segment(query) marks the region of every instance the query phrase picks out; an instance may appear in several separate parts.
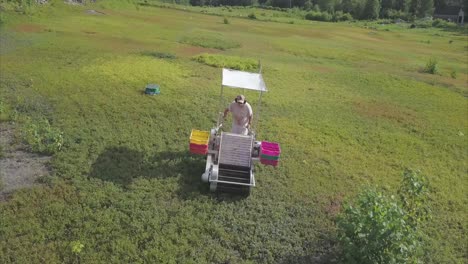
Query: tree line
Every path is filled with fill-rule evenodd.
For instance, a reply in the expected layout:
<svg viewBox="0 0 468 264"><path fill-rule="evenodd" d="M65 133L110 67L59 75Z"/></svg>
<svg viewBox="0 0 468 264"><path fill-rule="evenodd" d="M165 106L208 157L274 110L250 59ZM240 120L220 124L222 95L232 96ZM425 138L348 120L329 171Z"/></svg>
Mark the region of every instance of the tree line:
<svg viewBox="0 0 468 264"><path fill-rule="evenodd" d="M374 0L190 0L190 4L196 6L258 6L266 8L291 8L295 7L309 11L314 15L318 16L325 15L333 16L337 14L345 14L347 18L362 19L395 18L420 18L433 15L435 9L441 9L445 7L454 5L468 7L468 0Z"/></svg>

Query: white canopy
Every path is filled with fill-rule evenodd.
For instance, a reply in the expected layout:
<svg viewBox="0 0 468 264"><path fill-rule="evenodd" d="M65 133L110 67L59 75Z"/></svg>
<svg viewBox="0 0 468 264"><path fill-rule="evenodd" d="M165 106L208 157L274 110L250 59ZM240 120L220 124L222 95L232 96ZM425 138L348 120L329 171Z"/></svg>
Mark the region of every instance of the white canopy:
<svg viewBox="0 0 468 264"><path fill-rule="evenodd" d="M223 68L222 85L231 87L232 88L242 88L259 91L266 92L267 88L264 82L262 75L258 73L253 73L247 72L228 69Z"/></svg>

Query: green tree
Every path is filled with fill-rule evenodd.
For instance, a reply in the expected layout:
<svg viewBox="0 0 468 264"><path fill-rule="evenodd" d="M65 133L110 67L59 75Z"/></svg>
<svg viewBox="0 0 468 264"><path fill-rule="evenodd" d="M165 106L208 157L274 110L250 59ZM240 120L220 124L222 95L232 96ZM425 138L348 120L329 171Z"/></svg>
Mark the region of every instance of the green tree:
<svg viewBox="0 0 468 264"><path fill-rule="evenodd" d="M434 7L434 3L433 0L421 0L421 2L418 10L417 11L417 16L420 17L432 16L434 10L433 5Z"/></svg>
<svg viewBox="0 0 468 264"><path fill-rule="evenodd" d="M409 12L413 15L417 17L424 17L428 15L432 15L434 3L433 0L411 0L410 5Z"/></svg>
<svg viewBox="0 0 468 264"><path fill-rule="evenodd" d="M410 3L410 0L396 0L394 4L394 9L399 10L404 12L408 12Z"/></svg>
<svg viewBox="0 0 468 264"><path fill-rule="evenodd" d="M341 3L341 10L344 12L352 13L354 11L353 4L352 0L343 0Z"/></svg>
<svg viewBox="0 0 468 264"><path fill-rule="evenodd" d="M307 0L304 4L304 9L308 11L312 9L313 8L313 4L311 0Z"/></svg>
<svg viewBox="0 0 468 264"><path fill-rule="evenodd" d="M421 5L421 0L411 0L409 4L409 13L410 13L415 16L416 16Z"/></svg>
<svg viewBox="0 0 468 264"><path fill-rule="evenodd" d="M367 0L364 11L363 16L364 19L377 19L379 18L380 8L380 1L378 0Z"/></svg>
<svg viewBox="0 0 468 264"><path fill-rule="evenodd" d="M366 4L366 0L342 0L341 7L342 11L346 13L350 13L354 18L362 18L364 12L364 8Z"/></svg>
<svg viewBox="0 0 468 264"><path fill-rule="evenodd" d="M437 9L445 8L447 5L447 0L434 0L434 7Z"/></svg>
<svg viewBox="0 0 468 264"><path fill-rule="evenodd" d="M385 13L386 14L388 10L394 9L395 4L395 0L382 0L381 3L380 17L383 17Z"/></svg>
<svg viewBox="0 0 468 264"><path fill-rule="evenodd" d="M328 12L334 12L334 9L336 0L318 0L318 4L320 8L320 10Z"/></svg>

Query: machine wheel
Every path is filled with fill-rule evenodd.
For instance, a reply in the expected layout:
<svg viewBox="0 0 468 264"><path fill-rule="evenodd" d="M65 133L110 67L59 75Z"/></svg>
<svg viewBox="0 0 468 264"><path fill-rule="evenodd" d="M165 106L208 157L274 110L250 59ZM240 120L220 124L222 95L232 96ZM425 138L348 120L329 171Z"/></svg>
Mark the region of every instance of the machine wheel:
<svg viewBox="0 0 468 264"><path fill-rule="evenodd" d="M217 183L215 182L211 182L210 185L210 190L211 192L215 192L217 188Z"/></svg>
<svg viewBox="0 0 468 264"><path fill-rule="evenodd" d="M206 172L202 174L201 178L202 182L208 183L209 173L207 170Z"/></svg>
<svg viewBox="0 0 468 264"><path fill-rule="evenodd" d="M250 196L252 187L250 186L249 186L245 188L243 195L246 197Z"/></svg>

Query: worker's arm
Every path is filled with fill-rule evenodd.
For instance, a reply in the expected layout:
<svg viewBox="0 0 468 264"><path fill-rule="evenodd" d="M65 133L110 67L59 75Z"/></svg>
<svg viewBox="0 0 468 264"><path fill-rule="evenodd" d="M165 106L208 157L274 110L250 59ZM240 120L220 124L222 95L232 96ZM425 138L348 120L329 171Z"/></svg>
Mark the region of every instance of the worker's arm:
<svg viewBox="0 0 468 264"><path fill-rule="evenodd" d="M229 111L229 110L227 107L224 111L223 118L226 118L227 114Z"/></svg>
<svg viewBox="0 0 468 264"><path fill-rule="evenodd" d="M251 126L252 121L253 117L253 112L251 107L248 103L247 107L248 105L248 115L249 113L248 119L248 123L247 127L250 128Z"/></svg>

